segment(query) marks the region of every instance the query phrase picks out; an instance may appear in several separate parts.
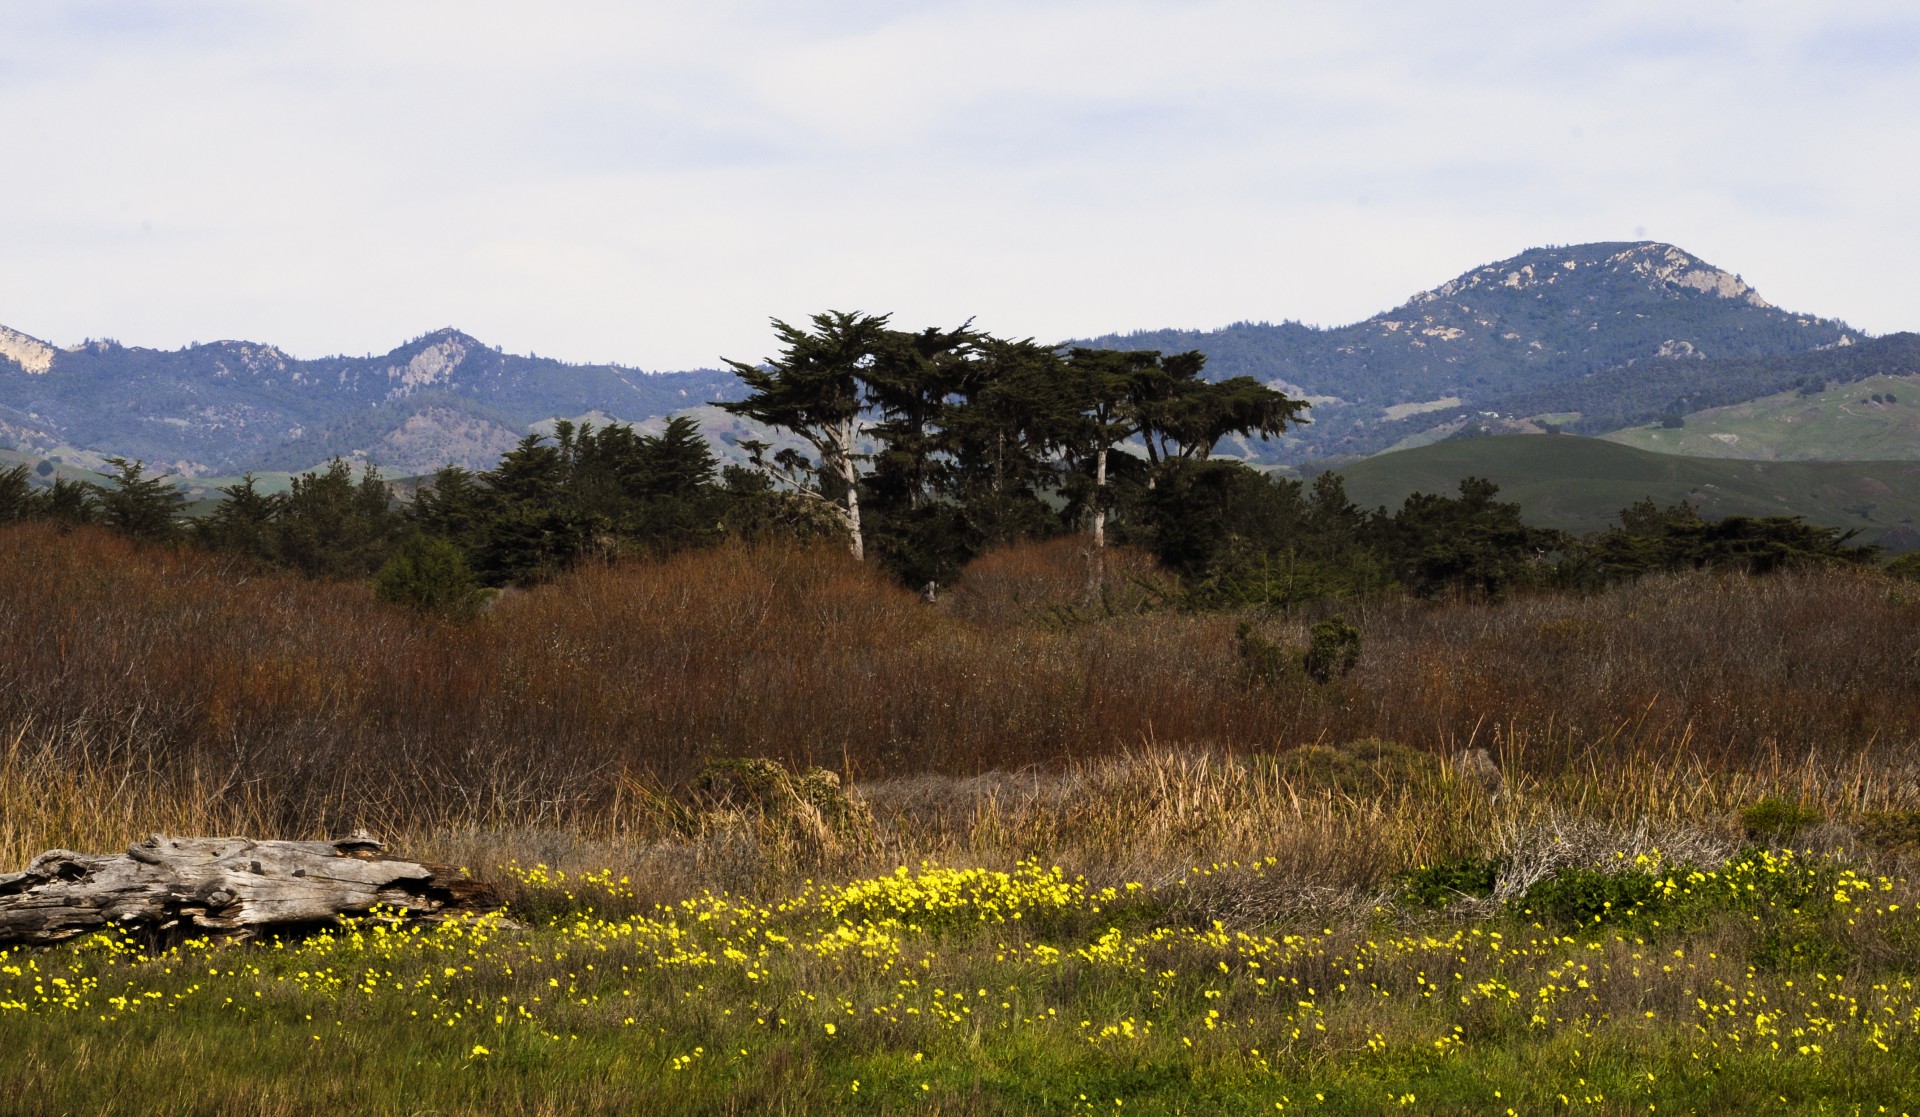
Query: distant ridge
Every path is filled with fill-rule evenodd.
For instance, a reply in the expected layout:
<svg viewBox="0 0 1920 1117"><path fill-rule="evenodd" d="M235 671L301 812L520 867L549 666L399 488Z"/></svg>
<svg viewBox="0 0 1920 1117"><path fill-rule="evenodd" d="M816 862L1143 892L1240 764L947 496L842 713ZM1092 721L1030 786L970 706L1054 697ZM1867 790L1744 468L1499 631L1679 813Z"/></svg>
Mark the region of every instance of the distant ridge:
<svg viewBox="0 0 1920 1117"><path fill-rule="evenodd" d="M1149 330L1090 339L1091 345L1207 351L1211 376L1250 375L1313 401L1312 421L1273 443L1225 445L1220 452L1266 463L1338 462L1473 429L1541 429L1545 421L1598 434L1686 408L1722 406L1782 390L1781 384L1920 373L1920 348L1896 339L1873 339L1838 320L1794 313L1772 305L1740 277L1666 243L1607 242L1540 248L1470 270L1361 322L1332 329L1244 322L1213 331ZM574 364L506 353L454 328L434 330L379 356L297 360L272 344L224 340L166 352L101 340L62 348L13 328L0 327L0 447L89 469L111 453L143 458L157 469L193 476L308 468L337 453L397 473L420 473L447 462L482 468L538 424L580 415L640 423L738 395L737 378L717 370L655 374L611 364ZM723 445L751 433L718 421L707 428Z"/></svg>
<svg viewBox="0 0 1920 1117"><path fill-rule="evenodd" d="M1550 404L1555 387L1610 368L1804 353L1863 342L1868 336L1838 320L1794 313L1773 306L1739 276L1661 242L1607 242L1534 249L1476 268L1359 323L1333 328L1242 323L1211 331L1161 330L1109 335L1084 342L1099 346L1205 351L1213 376L1251 375L1317 400L1310 425L1276 455L1279 461L1305 461L1333 455L1363 456L1468 411L1499 411L1508 398L1528 393L1546 400L1538 412L1567 410ZM1456 402L1408 415L1405 405Z"/></svg>
<svg viewBox="0 0 1920 1117"><path fill-rule="evenodd" d="M98 340L59 350L12 330L0 330L0 446L91 465L108 452L144 458L163 470L193 476L308 467L337 454L374 461L390 472L420 472L450 462L477 468L489 466L536 422L595 411L635 421L705 403L734 389L735 377L717 370L656 374L616 365L572 365L551 359L507 354L456 329L445 328L419 336L381 356L295 359L273 345L224 340L167 352Z"/></svg>

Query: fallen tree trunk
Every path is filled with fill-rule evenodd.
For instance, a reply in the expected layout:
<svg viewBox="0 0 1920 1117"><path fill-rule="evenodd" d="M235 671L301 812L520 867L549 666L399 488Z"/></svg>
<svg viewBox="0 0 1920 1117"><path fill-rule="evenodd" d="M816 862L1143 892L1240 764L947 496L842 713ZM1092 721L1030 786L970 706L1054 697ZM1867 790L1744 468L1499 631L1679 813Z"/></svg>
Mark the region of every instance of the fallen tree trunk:
<svg viewBox="0 0 1920 1117"><path fill-rule="evenodd" d="M331 842L256 841L245 838L172 838L156 834L129 847L124 855L91 856L57 849L38 855L21 874L0 875L0 944L46 945L115 927L153 941L174 941L198 935L245 939L264 933L305 930L370 913L376 905L404 911L406 919L432 921L495 910L502 904L494 890L447 867L386 858L383 844L363 833Z"/></svg>

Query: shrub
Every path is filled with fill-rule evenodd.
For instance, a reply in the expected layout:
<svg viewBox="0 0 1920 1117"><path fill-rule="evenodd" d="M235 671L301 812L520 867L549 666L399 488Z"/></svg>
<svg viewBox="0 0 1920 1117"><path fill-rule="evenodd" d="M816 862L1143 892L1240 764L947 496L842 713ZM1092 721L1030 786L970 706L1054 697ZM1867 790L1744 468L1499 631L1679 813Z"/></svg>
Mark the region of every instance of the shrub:
<svg viewBox="0 0 1920 1117"><path fill-rule="evenodd" d="M1250 621L1240 621L1236 631L1236 643L1243 679L1251 685L1276 685L1286 676L1293 661L1287 650L1259 633Z"/></svg>
<svg viewBox="0 0 1920 1117"><path fill-rule="evenodd" d="M1909 581L1920 581L1920 551L1912 551L1894 558L1886 565L1886 572L1898 578Z"/></svg>
<svg viewBox="0 0 1920 1117"><path fill-rule="evenodd" d="M1860 838L1883 851L1896 852L1920 847L1920 810L1871 812L1862 819L1857 829Z"/></svg>
<svg viewBox="0 0 1920 1117"><path fill-rule="evenodd" d="M1316 682L1325 685L1337 677L1343 677L1352 671L1359 657L1361 642L1359 632L1341 616L1335 616L1315 624L1310 631L1310 645L1302 659L1302 666L1307 675Z"/></svg>
<svg viewBox="0 0 1920 1117"><path fill-rule="evenodd" d="M1250 684L1272 686L1296 672L1323 686L1350 673L1358 662L1361 640L1359 632L1342 617L1335 616L1314 625L1309 632L1309 647L1303 651L1289 650L1261 635L1251 622L1243 621L1236 628L1236 643L1244 680Z"/></svg>
<svg viewBox="0 0 1920 1117"><path fill-rule="evenodd" d="M1500 859L1463 855L1403 873L1399 878L1400 894L1405 901L1430 909L1440 909L1462 897L1487 897L1492 894L1504 864Z"/></svg>
<svg viewBox="0 0 1920 1117"><path fill-rule="evenodd" d="M837 772L817 766L796 770L766 757L712 758L689 786L697 810L743 812L769 822L797 825L801 833L821 842L862 839L870 834L873 819L868 805L848 792Z"/></svg>
<svg viewBox="0 0 1920 1117"><path fill-rule="evenodd" d="M1760 842L1788 842L1802 831L1823 821L1819 812L1783 798L1768 796L1741 810L1741 821L1748 839Z"/></svg>
<svg viewBox="0 0 1920 1117"><path fill-rule="evenodd" d="M1522 913L1548 923L1574 927L1627 922L1644 913L1650 904L1659 902L1660 891L1654 874L1638 869L1611 873L1591 868L1565 868L1534 884L1515 902Z"/></svg>
<svg viewBox="0 0 1920 1117"><path fill-rule="evenodd" d="M482 610L490 592L481 586L459 549L446 539L416 534L403 542L380 569L374 579L376 594L382 601L404 605L453 620L472 620Z"/></svg>

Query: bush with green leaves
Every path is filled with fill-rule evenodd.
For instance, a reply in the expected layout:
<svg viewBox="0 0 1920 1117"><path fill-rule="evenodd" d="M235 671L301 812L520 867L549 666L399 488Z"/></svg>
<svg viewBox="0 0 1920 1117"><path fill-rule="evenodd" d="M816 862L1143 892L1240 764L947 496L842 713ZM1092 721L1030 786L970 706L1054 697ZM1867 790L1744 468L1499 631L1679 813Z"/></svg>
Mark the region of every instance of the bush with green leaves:
<svg viewBox="0 0 1920 1117"><path fill-rule="evenodd" d="M1309 634L1310 644L1302 658L1301 665L1308 677L1323 685L1350 673L1357 663L1361 648L1361 634L1341 616L1334 616L1313 625Z"/></svg>
<svg viewBox="0 0 1920 1117"><path fill-rule="evenodd" d="M1399 878L1400 895L1406 902L1430 909L1441 909L1462 898L1484 898L1492 895L1504 864L1501 859L1476 856L1459 856L1404 872Z"/></svg>
<svg viewBox="0 0 1920 1117"><path fill-rule="evenodd" d="M404 605L452 620L470 620L480 613L490 593L476 578L458 547L443 538L414 534L400 544L374 577L376 595L383 601Z"/></svg>
<svg viewBox="0 0 1920 1117"><path fill-rule="evenodd" d="M1803 806L1796 802L1769 795L1741 810L1741 822L1748 839L1757 842L1787 842L1809 827L1819 824L1823 819L1818 811Z"/></svg>
<svg viewBox="0 0 1920 1117"><path fill-rule="evenodd" d="M1515 902L1519 913L1546 924L1572 928L1627 923L1666 905L1666 894L1654 872L1639 868L1611 872L1598 868L1566 867L1535 883Z"/></svg>
<svg viewBox="0 0 1920 1117"><path fill-rule="evenodd" d="M1313 625L1309 632L1309 646L1303 650L1288 649L1262 635L1250 620L1240 622L1236 630L1236 647L1243 677L1249 685L1273 686L1290 677L1301 676L1322 687L1350 673L1357 663L1361 647L1360 632L1340 616L1334 616Z"/></svg>

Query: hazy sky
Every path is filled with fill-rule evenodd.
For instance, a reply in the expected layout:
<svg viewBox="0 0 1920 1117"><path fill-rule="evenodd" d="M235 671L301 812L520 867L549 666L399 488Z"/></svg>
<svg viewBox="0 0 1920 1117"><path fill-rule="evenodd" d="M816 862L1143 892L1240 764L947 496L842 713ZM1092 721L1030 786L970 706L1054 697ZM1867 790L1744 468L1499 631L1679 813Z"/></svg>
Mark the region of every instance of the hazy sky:
<svg viewBox="0 0 1920 1117"><path fill-rule="evenodd" d="M1050 340L1117 330L1293 318L1330 325L1362 318L1471 267L1539 244L1646 238L1670 241L1742 275L1773 302L1884 332L1920 324L1920 4L1789 0L1585 3L963 0L487 2L0 0L0 323L63 345L95 335L162 347L229 337L275 342L301 356L377 351L446 324L511 350L667 370L767 354L769 316L800 317L825 307L895 312L901 326L957 323Z"/></svg>

